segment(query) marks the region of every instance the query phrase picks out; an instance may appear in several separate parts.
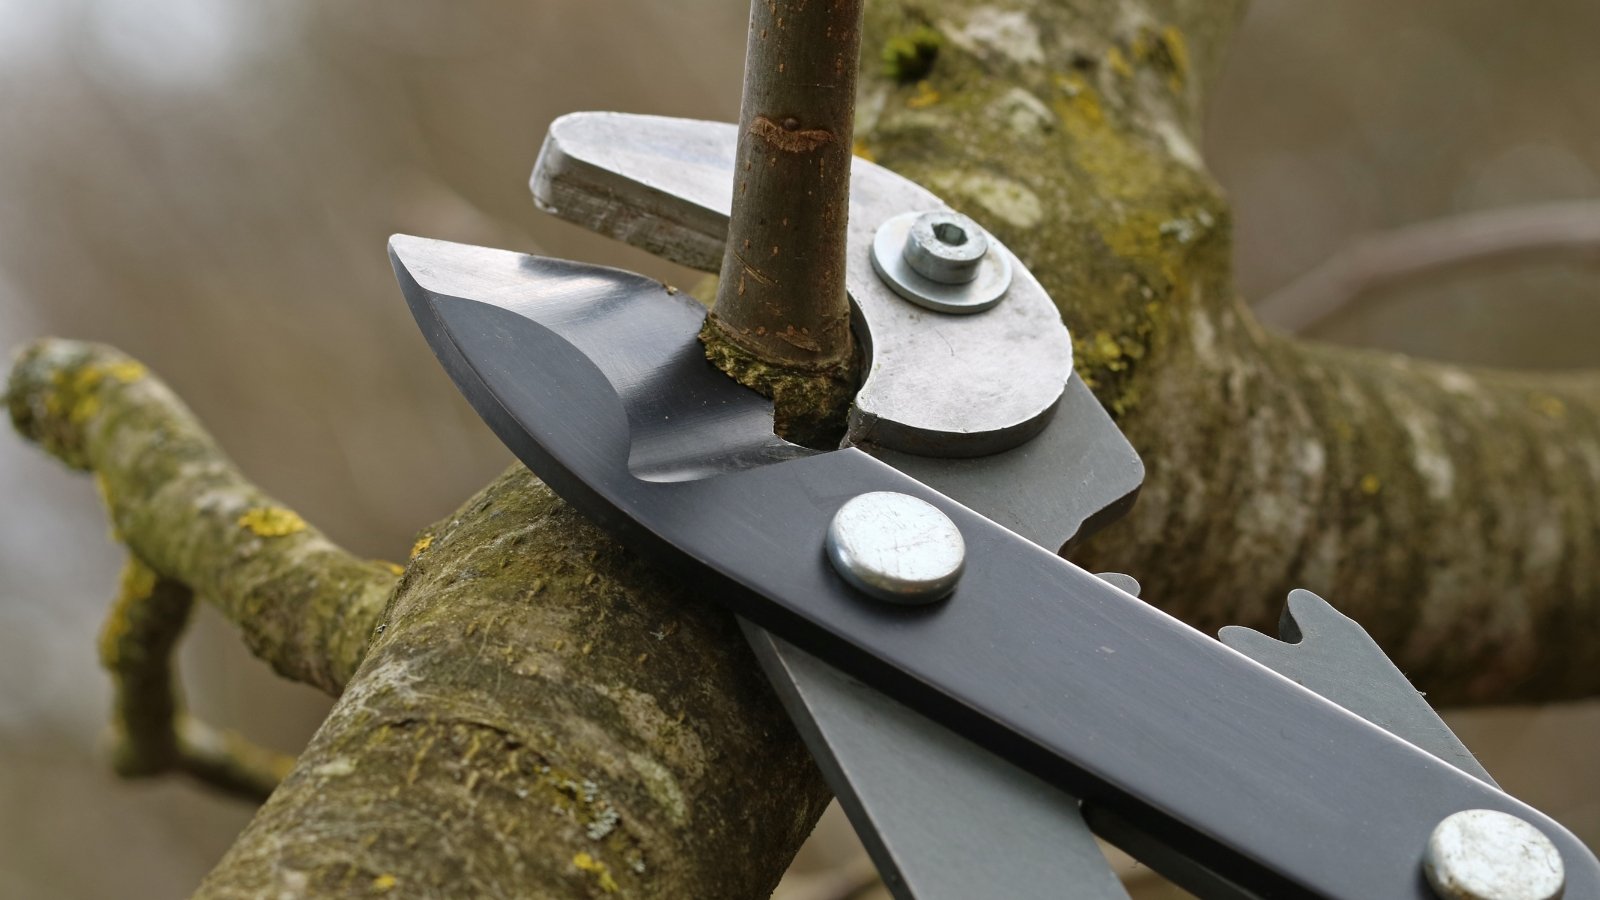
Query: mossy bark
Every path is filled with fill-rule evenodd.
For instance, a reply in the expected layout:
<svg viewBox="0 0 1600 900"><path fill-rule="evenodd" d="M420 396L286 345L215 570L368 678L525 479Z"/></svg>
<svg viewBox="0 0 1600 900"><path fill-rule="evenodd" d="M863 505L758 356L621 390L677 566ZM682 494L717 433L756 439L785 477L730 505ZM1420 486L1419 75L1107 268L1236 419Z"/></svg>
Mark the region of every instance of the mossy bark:
<svg viewBox="0 0 1600 900"><path fill-rule="evenodd" d="M139 363L106 346L45 339L23 350L12 370L6 399L16 429L73 467L93 471L116 532L131 554L161 577L186 586L239 627L249 648L285 676L337 695L361 660L367 639L397 580L398 565L353 557L243 477L173 393Z"/></svg>
<svg viewBox="0 0 1600 900"><path fill-rule="evenodd" d="M1294 340L1260 329L1233 290L1228 207L1198 156L1201 97L1241 3L1042 2L981 4L935 1L870 4L863 47L867 56L930 28L939 34L939 53L920 84L865 70L857 139L873 158L933 188L1006 240L1055 298L1074 337L1076 367L1146 459L1148 481L1131 516L1077 552L1085 567L1129 572L1143 581L1145 598L1208 630L1230 622L1272 629L1289 588L1313 588L1366 626L1435 702L1493 702L1585 696L1600 692L1600 641L1584 639L1600 616L1600 374L1519 374L1473 370Z"/></svg>
<svg viewBox="0 0 1600 900"><path fill-rule="evenodd" d="M594 896L741 898L768 894L829 799L819 774L771 691L730 615L649 567L563 504L521 466L514 467L449 519L422 533L401 578L392 564L355 560L241 478L170 391L139 364L106 347L47 339L23 351L13 370L6 399L18 430L70 464L96 472L120 536L134 556L101 643L117 683L118 769L131 776L178 770L248 793L282 774L250 747L206 755L212 742L181 715L166 660L195 596L215 604L240 626L252 648L288 677L322 687L341 699L293 769L198 894L210 897L395 895L452 897Z"/></svg>
<svg viewBox="0 0 1600 900"><path fill-rule="evenodd" d="M386 893L410 897L766 897L828 800L820 776L761 675L731 616L644 564L562 503L518 465L431 532L425 548L412 561L363 666L289 776L198 893L200 897L355 896Z"/></svg>
<svg viewBox="0 0 1600 900"><path fill-rule="evenodd" d="M1258 328L1231 287L1228 209L1197 155L1201 96L1240 4L1090 0L980 4L881 0L867 11L858 149L932 187L1005 239L1057 299L1076 342L1078 368L1146 458L1150 477L1135 513L1082 551L1084 564L1138 575L1148 598L1201 625L1271 623L1289 586L1315 588L1368 627L1437 700L1575 697L1600 691L1600 643L1592 640L1600 586L1600 376L1478 372L1292 341ZM352 558L242 479L171 395L134 362L94 346L42 341L17 361L7 399L19 429L71 464L97 472L118 530L141 566L225 610L257 652L287 675L343 696L296 767L201 890L207 896L394 894L398 896L760 896L773 884L825 799L819 780L726 614L636 560L515 468L425 535L399 582L387 566ZM925 48L912 81L904 65L880 72L878 59L907 41Z"/></svg>

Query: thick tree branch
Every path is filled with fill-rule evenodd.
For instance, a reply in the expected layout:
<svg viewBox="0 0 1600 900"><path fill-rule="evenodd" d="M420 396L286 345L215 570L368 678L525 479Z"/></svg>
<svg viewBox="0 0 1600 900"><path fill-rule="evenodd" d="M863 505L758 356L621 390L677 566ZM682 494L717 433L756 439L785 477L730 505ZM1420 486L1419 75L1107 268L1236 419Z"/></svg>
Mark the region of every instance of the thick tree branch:
<svg viewBox="0 0 1600 900"><path fill-rule="evenodd" d="M436 527L411 565L363 666L291 774L200 890L201 897L336 896L395 890L399 896L748 898L768 895L829 797L809 757L764 681L731 616L643 564L560 501L518 465Z"/></svg>
<svg viewBox="0 0 1600 900"><path fill-rule="evenodd" d="M1201 624L1269 624L1290 585L1319 589L1373 630L1438 699L1575 696L1600 690L1592 628L1600 585L1600 390L1595 377L1481 373L1293 342L1261 330L1237 301L1230 278L1227 208L1196 153L1201 95L1239 4L1094 0L972 6L950 0L870 4L864 54L875 61L889 42L935 30L942 49L919 85L867 68L861 107L865 151L935 189L993 229L1050 288L1075 336L1078 367L1145 456L1150 480L1132 518L1086 548L1085 564L1137 574L1148 596ZM222 608L280 671L343 695L311 746L201 891L206 896L409 894L750 897L770 889L826 797L817 775L726 615L651 569L575 515L517 467L424 537L399 587L385 567L350 558L240 478L168 391L109 349L47 341L28 350L14 368L8 401L17 427L66 460L101 474L114 521L141 563Z"/></svg>
<svg viewBox="0 0 1600 900"><path fill-rule="evenodd" d="M69 463L96 472L123 542L136 554L102 638L102 653L117 682L118 769L132 775L179 769L214 785L263 793L281 773L282 762L182 715L168 660L194 594L211 600L239 623L253 649L287 674L344 694L290 775L202 888L203 897L342 896L357 892L434 896L761 896L770 891L828 800L821 778L769 689L731 616L649 569L562 504L519 465L418 541L403 580L385 564L353 560L241 478L171 393L137 363L103 346L44 340L24 351L13 369L8 400L17 428ZM373 649L350 676L374 633Z"/></svg>
<svg viewBox="0 0 1600 900"><path fill-rule="evenodd" d="M1366 626L1437 701L1493 701L1580 696L1600 692L1600 646L1582 637L1600 612L1600 383L1594 375L1531 375L1475 371L1305 343L1266 334L1238 301L1231 281L1228 209L1197 156L1198 84L1217 53L1220 30L1200 17L1228 15L1213 4L1037 4L1019 13L933 1L912 15L886 3L869 12L866 53L912 28L933 24L944 32L944 47L923 88L869 78L863 103L877 111L862 137L877 159L945 193L1008 242L1056 298L1074 335L1077 369L1117 417L1150 468L1146 485L1132 516L1082 550L1083 564L1139 576L1147 598L1208 629L1228 622L1271 626L1290 587L1317 589Z"/></svg>
<svg viewBox="0 0 1600 900"><path fill-rule="evenodd" d="M1600 609L1600 375L1490 373L1310 344L1265 333L1242 313L1194 311L1168 361L1188 378L1150 378L1144 400L1123 420L1153 468L1138 515L1090 549L1097 566L1127 565L1146 581L1146 595L1195 624L1211 629L1233 620L1265 626L1277 617L1284 592L1297 585L1318 590L1364 624L1435 703L1496 702L1588 696L1600 691L1600 645L1590 639Z"/></svg>

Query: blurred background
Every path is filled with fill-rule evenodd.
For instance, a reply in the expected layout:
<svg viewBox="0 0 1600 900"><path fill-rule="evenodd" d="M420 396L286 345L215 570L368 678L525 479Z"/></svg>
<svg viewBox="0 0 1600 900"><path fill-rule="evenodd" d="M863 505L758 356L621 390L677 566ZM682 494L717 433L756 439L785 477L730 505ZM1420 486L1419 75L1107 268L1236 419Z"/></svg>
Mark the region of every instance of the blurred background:
<svg viewBox="0 0 1600 900"><path fill-rule="evenodd" d="M741 0L337 0L0 0L0 345L48 334L110 341L145 361L182 394L250 476L358 554L401 560L419 528L446 514L510 460L439 372L398 297L383 249L387 234L401 231L609 263L687 285L695 277L536 213L525 183L547 123L563 111L604 108L719 119L736 118L747 5ZM1209 114L1206 157L1236 204L1238 281L1246 297L1269 301L1360 239L1438 218L1600 198L1600 4L1563 0L1518 7L1493 0L1415 0L1411 2L1272 0L1254 7L1238 36ZM109 691L95 659L95 635L120 565L90 481L65 469L0 431L0 897L154 899L188 895L252 811L176 780L126 784L112 777L100 752ZM1600 365L1600 272L1591 253L1524 254L1379 291L1311 331L1327 339L1476 363L1536 368ZM1541 710L1478 710L1452 718L1503 784L1600 846L1600 703ZM327 710L324 697L277 680L242 651L228 626L202 614L181 658L191 703L202 715L287 751L300 747ZM858 845L832 812L779 894L789 900L877 896ZM1147 897L1164 890L1135 871Z"/></svg>

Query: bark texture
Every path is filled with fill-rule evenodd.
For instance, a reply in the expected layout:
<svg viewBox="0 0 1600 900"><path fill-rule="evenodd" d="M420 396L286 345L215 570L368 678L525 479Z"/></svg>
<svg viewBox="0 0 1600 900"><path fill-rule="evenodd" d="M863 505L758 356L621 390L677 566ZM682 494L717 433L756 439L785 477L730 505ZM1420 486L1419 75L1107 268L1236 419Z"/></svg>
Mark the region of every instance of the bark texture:
<svg viewBox="0 0 1600 900"><path fill-rule="evenodd" d="M180 714L166 659L187 615L192 591L239 623L253 649L289 677L325 688L341 698L288 777L200 890L199 896L748 897L769 893L830 796L729 615L646 566L559 501L520 465L510 470L450 519L421 534L402 579L393 564L354 560L242 479L170 391L139 364L103 346L46 339L24 350L13 369L6 398L17 428L71 465L95 471L120 534L134 556L101 645L117 681L118 770L134 776L179 770L242 793L263 793L281 774L274 759L196 727Z"/></svg>
<svg viewBox="0 0 1600 900"><path fill-rule="evenodd" d="M183 584L157 574L137 558L127 560L117 595L100 638L100 660L113 679L112 733L115 740L112 756L112 768L123 777L138 778L181 772L208 786L260 803L268 797L291 768L295 758L254 746L239 735L215 729L185 713L172 657L193 608L194 593Z"/></svg>
<svg viewBox="0 0 1600 900"><path fill-rule="evenodd" d="M339 896L387 893L410 897L755 897L768 895L829 798L812 762L772 695L730 616L639 562L517 466L424 536L362 667L295 768L198 893L200 897Z"/></svg>
<svg viewBox="0 0 1600 900"><path fill-rule="evenodd" d="M1494 374L1308 344L1262 331L1237 300L1230 280L1228 208L1197 155L1201 97L1240 4L1113 0L879 3L867 7L859 150L929 185L1004 239L1051 291L1074 335L1078 369L1144 454L1150 478L1134 514L1082 551L1085 565L1136 574L1150 599L1207 628L1227 622L1270 625L1289 587L1317 589L1366 625L1437 700L1506 700L1579 696L1600 691L1600 642L1593 640L1600 576L1600 376ZM135 363L103 347L44 341L25 351L13 370L7 401L19 429L71 464L97 472L116 528L141 566L223 609L278 671L343 696L297 766L201 890L210 897L279 895L753 897L773 885L825 799L821 784L726 615L636 561L515 468L422 538L399 583L388 566L352 558L240 478L171 394Z"/></svg>
<svg viewBox="0 0 1600 900"><path fill-rule="evenodd" d="M1230 622L1272 629L1290 588L1314 589L1365 625L1434 701L1448 703L1577 697L1600 692L1600 641L1591 640L1600 616L1600 375L1503 374L1295 341L1259 328L1232 288L1229 208L1198 155L1201 99L1240 4L1103 2L978 4L937 0L869 6L864 51L890 53L926 28L938 32L940 53L918 84L885 73L865 76L858 133L863 148L877 160L933 188L1006 241L1051 292L1074 336L1076 367L1147 461L1148 481L1133 513L1078 553L1085 567L1129 572L1142 580L1145 598L1208 630Z"/></svg>
<svg viewBox="0 0 1600 900"><path fill-rule="evenodd" d="M398 577L396 564L354 558L243 477L171 391L141 364L106 346L45 339L26 348L14 363L6 397L16 430L75 468L93 471L117 535L133 556L160 577L186 586L239 626L247 646L284 676L337 695L356 669L371 631Z"/></svg>

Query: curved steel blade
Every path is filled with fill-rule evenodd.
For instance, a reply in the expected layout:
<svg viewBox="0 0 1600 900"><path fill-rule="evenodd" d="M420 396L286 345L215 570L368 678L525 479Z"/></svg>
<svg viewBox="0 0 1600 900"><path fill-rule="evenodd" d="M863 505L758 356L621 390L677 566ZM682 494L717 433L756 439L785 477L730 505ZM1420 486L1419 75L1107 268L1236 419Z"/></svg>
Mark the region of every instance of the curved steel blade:
<svg viewBox="0 0 1600 900"><path fill-rule="evenodd" d="M707 465L708 476L656 482L630 471L634 427L671 432L673 425L636 414L646 393L678 394L685 388L651 374L671 372L692 346L701 313L636 275L503 253L461 270L445 244L443 269L410 269L402 257L422 242L393 243L397 275L430 344L475 407L510 447L568 500L618 532L631 546L681 570L727 606L1018 766L1129 820L1246 889L1273 896L1426 897L1417 867L1426 838L1442 817L1463 809L1493 809L1515 815L1546 833L1564 858L1570 896L1600 897L1600 863L1571 833L1539 812L1338 707L860 452L847 449L816 455L742 454L738 466ZM864 601L831 569L819 545L831 519L848 499L875 489L909 494L939 508L960 530L968 549L966 572L951 598L911 610ZM751 395L702 362L710 380L691 385L706 405L737 412ZM592 306L678 330L666 336L641 326L601 332ZM726 416L734 443L756 439L752 416ZM460 287L486 281L498 293L494 303L467 299ZM530 282L524 292L506 288L520 278Z"/></svg>
<svg viewBox="0 0 1600 900"><path fill-rule="evenodd" d="M896 896L921 900L964 900L974 885L1004 884L1007 895L1023 900L1060 897L1062 884L1074 884L1082 900L1119 900L1126 897L1082 822L1074 799L751 624L746 626L749 640ZM561 322L566 342L583 354L558 366L564 379L594 400L571 413L604 418L613 415L601 393L615 381L629 435L628 467L636 477L668 482L811 453L774 436L770 403L708 366L695 335L703 310L641 276L471 246L396 236L390 250L412 284L406 292L429 340L458 384L469 385L485 375L472 369L506 362L492 350L498 332L490 325L475 353L462 354L438 317L439 304L471 305L494 311L528 308L536 296L542 321ZM498 417L516 397L468 396L503 437L519 426ZM660 301L628 304L632 317L619 304L621 285ZM671 379L672 392L651 392L643 382L660 377ZM559 341L539 345L547 357L565 352ZM540 386L502 378L500 383L535 392ZM1003 836L1013 841L1008 850L992 843ZM548 466L536 466L542 477L550 478ZM951 807L952 791L962 806ZM964 831L968 840L950 843Z"/></svg>
<svg viewBox="0 0 1600 900"><path fill-rule="evenodd" d="M1019 276L1003 304L979 316L950 316L927 312L905 301L884 285L869 263L876 224L906 211L944 209L943 200L908 179L867 160L853 160L847 285L871 356L870 372L860 394L849 442L1052 550L1120 515L1131 506L1145 473L1137 454L1081 379L1071 376L1070 340L1049 297L1020 261L1013 267ZM535 203L549 213L690 267L715 272L720 265L728 230L737 134L732 124L611 112L578 112L552 122L530 181Z"/></svg>
<svg viewBox="0 0 1600 900"><path fill-rule="evenodd" d="M1020 900L1060 897L1066 884L1083 900L1110 900L1127 897L1082 820L1076 800L753 626L746 635L888 885L901 900L959 900L997 890ZM690 267L714 272L721 263L731 205L736 134L732 125L615 113L574 113L553 123L531 179L535 202L546 211ZM1090 391L1073 376L1042 432L1020 446L977 459L905 452L869 442L859 426L853 436L863 450L1052 551L1118 517L1131 505L1143 476L1142 462ZM958 346L1011 361L1010 378L1037 379L1038 366L1026 347L974 345L971 331L939 332L971 324L911 309L862 265L852 271L859 331L879 337L870 350L898 362L872 379L892 382L914 367L944 379L939 392L972 410L987 390L1009 390L993 377L975 378L951 358ZM870 242L875 217L889 217L916 207L890 207L886 197L942 208L937 198L889 171L860 161L853 167L852 240ZM937 359L921 359L900 350L905 340L884 340L908 320L887 313L910 310L924 350L941 342ZM989 313L978 338L1011 319L1019 330L1030 324L1013 308ZM1048 310L1048 298L1026 277L1019 302ZM888 394L889 420L899 416L894 399L929 393ZM857 401L868 409L885 398L870 390ZM851 258L865 264L869 249L858 245ZM1050 340L1058 329L1048 329L1030 340ZM968 416L971 429L983 428L982 417Z"/></svg>

